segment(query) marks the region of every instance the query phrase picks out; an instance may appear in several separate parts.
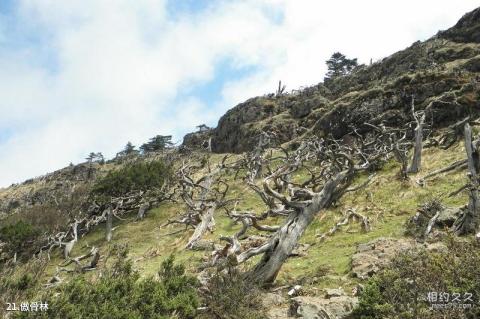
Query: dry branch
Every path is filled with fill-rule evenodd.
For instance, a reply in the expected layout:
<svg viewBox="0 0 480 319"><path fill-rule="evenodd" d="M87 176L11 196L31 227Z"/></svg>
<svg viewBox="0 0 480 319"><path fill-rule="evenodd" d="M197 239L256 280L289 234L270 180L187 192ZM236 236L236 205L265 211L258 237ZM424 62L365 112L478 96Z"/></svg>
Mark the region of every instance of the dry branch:
<svg viewBox="0 0 480 319"><path fill-rule="evenodd" d="M322 242L326 239L327 236L331 236L332 235L342 226L347 225L352 218L353 217L358 219L361 220L361 224L362 230L366 232L370 231L370 223L368 217L362 215L358 213L353 209L349 209L345 215L344 213L344 216L342 220L337 223L327 232L321 235L316 236L319 237L319 241Z"/></svg>

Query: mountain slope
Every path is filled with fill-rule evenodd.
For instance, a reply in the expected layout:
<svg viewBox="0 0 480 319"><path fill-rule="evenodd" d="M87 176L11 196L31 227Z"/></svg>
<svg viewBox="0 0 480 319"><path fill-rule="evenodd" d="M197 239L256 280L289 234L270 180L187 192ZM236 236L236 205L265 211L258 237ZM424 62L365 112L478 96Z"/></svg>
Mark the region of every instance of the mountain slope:
<svg viewBox="0 0 480 319"><path fill-rule="evenodd" d="M450 125L470 116L472 120L480 116L480 8L466 15L453 27L424 42L417 42L408 48L369 66L360 66L348 75L295 92L252 98L228 111L220 120L216 128L187 135L181 147L161 152L114 159L105 163L81 163L0 191L0 226L13 224L20 220L37 224L45 231L57 232L70 221L89 210L92 187L107 174L133 164L162 160L170 162L178 173L189 163L192 168L192 181L206 176L218 166L224 166L217 175L228 188L224 197L234 208L228 209L261 215L267 208L263 200L249 183L248 171L233 169L234 165L249 156L254 156L262 132L272 133L272 146L283 145L287 149L294 149L308 138L334 137L341 145L350 143L354 127L359 135L368 135L373 126L383 125L397 129L408 127L413 120L411 105L413 95L415 109L424 111L429 125L422 161L422 170L405 180L399 177L400 164L393 156L381 166L365 187L345 195L314 219L301 238L294 254L284 264L270 293L280 298L271 307L270 318L286 318L290 306L294 301L285 293L293 286L302 285L302 294L321 299L323 289L341 287L348 294L366 280L359 277L357 268L374 266L355 258L367 243L392 239L399 246L415 247L417 243L405 234L410 230L409 220L416 215L419 206L437 199L446 207L460 207L468 203L468 194L464 191L451 195L467 183L465 167L440 174L421 183L420 179L429 173L465 158L464 142L459 142L462 132L452 131ZM102 269L107 266L106 254L115 244L128 243L133 264L143 277L155 274L162 262L172 253L187 266L188 272L202 277L201 267L212 258L212 251L184 249L194 232L194 228L168 222L192 210L183 196L177 196L175 201L163 201L151 207L144 219L137 220L137 207L126 212L113 222L112 242L105 241L105 223L101 223L81 236L71 252L72 257L90 252L92 246L98 248L101 256L97 268ZM242 230L242 223L218 207L214 213L215 226L211 232L206 231L202 238L216 249L226 243L221 237L232 236ZM59 273L58 268L64 261L63 250L53 248L40 281L45 283ZM366 232L360 219L351 219L347 225L337 226L351 209L368 218L371 230ZM270 238L259 230L248 229L248 245L255 247ZM291 182L298 186L309 178L308 169L300 169L291 176ZM0 244L0 265L6 264L14 257ZM18 253L19 262L26 262L31 252L27 242ZM94 276L88 273L60 272L61 280L68 281L77 276ZM355 177L352 186L364 185L370 174L366 171ZM278 216L265 221L267 226L282 225L283 219ZM439 146L446 135L452 137L452 146L445 149ZM263 152L272 159L283 151L272 148ZM246 262L244 268L249 269L259 260L259 255ZM432 236L432 241L438 241L444 235L439 228ZM212 153L205 151L203 143L211 138ZM386 260L397 252L381 252ZM257 177L252 184L262 187L262 179ZM18 267L14 276L21 276L23 269ZM336 231L326 235L336 225ZM224 154L230 155L225 161Z"/></svg>

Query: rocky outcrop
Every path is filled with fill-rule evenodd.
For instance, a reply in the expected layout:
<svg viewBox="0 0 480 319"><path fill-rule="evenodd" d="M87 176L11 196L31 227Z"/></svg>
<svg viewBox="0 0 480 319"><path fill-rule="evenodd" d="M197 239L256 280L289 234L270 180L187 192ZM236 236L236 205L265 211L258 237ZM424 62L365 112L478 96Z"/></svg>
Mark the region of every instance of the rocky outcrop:
<svg viewBox="0 0 480 319"><path fill-rule="evenodd" d="M349 75L297 91L285 94L276 95L272 94L247 100L228 111L219 121L218 125L212 132L212 151L219 153L229 152L238 153L252 150L260 133L264 131L275 133L277 144L288 142L308 132L318 135L332 135L337 138L341 138L352 131L353 126L361 133L370 130L364 123L381 124L398 127L412 121L411 108L411 99L414 95L416 110L426 110L427 122L438 128L448 125L467 115L480 115L480 80L478 72L480 71L480 8L467 14L453 27L424 42L417 41L409 47L369 66L359 66ZM184 145L198 144L200 138L195 134L189 134L185 140Z"/></svg>
<svg viewBox="0 0 480 319"><path fill-rule="evenodd" d="M345 319L349 316L358 302L358 298L344 295L336 296L329 298L323 298L307 296L301 296L292 298L292 304L290 308L290 315L294 317L306 319Z"/></svg>
<svg viewBox="0 0 480 319"><path fill-rule="evenodd" d="M186 147L190 149L203 149L207 150L209 145L209 141L212 137L213 133L212 129L202 131L189 133L184 136L182 146Z"/></svg>
<svg viewBox="0 0 480 319"><path fill-rule="evenodd" d="M412 248L415 244L415 240L405 239L379 238L367 243L358 245L356 253L352 257L352 262L351 264L353 276L362 279L367 279L389 264L393 257L402 252Z"/></svg>
<svg viewBox="0 0 480 319"><path fill-rule="evenodd" d="M410 238L385 238L381 237L364 244L359 244L355 253L352 257L351 266L351 274L355 277L362 279L367 279L385 267L399 254L413 248L421 248L430 251L443 251L447 248L443 242L435 242L422 244Z"/></svg>
<svg viewBox="0 0 480 319"><path fill-rule="evenodd" d="M220 118L218 125L214 131L212 143L212 150L219 153L230 152L238 153L248 151L252 149L256 143L256 138L264 127L258 124L265 119L273 117L281 113L285 110L279 102L277 98L272 96L261 97L253 98L242 103L233 108Z"/></svg>
<svg viewBox="0 0 480 319"><path fill-rule="evenodd" d="M480 8L478 8L473 11L466 14L461 18L455 26L451 28L446 31L439 33L439 37L445 38L457 42L473 42L480 43Z"/></svg>

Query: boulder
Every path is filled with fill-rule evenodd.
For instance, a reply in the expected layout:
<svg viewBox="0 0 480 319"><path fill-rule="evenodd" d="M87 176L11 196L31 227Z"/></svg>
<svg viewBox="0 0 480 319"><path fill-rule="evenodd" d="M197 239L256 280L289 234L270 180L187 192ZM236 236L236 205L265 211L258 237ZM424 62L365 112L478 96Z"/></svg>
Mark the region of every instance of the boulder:
<svg viewBox="0 0 480 319"><path fill-rule="evenodd" d="M342 296L334 297L327 299L309 296L301 296L292 298L292 303L290 309L290 315L306 319L343 319L349 316L358 302L357 297Z"/></svg>
<svg viewBox="0 0 480 319"><path fill-rule="evenodd" d="M345 293L341 287L337 288L331 288L325 289L325 297L329 299L330 298L335 297L339 297L345 295Z"/></svg>
<svg viewBox="0 0 480 319"><path fill-rule="evenodd" d="M440 227L451 227L455 221L459 216L461 212L461 210L457 208L446 208L442 210L441 210L435 224Z"/></svg>

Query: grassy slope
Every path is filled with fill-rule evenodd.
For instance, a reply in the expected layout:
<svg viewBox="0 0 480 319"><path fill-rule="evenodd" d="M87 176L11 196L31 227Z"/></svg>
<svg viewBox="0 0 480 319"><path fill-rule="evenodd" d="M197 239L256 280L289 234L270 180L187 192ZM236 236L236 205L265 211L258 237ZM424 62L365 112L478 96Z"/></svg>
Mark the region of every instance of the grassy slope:
<svg viewBox="0 0 480 319"><path fill-rule="evenodd" d="M418 186L415 181L418 177L464 157L463 145L457 145L448 150L428 149L424 151L422 172L416 176L411 176L410 181L402 182L396 178L399 167L395 162L388 163L366 188L355 193L347 194L337 206L319 214L302 238L302 243L310 244L307 257L290 258L279 275L278 284L293 283L304 277L314 277L327 270L329 276L318 276L318 280L305 284L311 289L342 286L349 288L356 281L348 276L350 259L358 244L380 237L403 237L404 224L408 217L414 214L418 205L432 198L440 198L445 205L456 206L465 205L467 198L464 193L452 198L445 198L447 194L463 185L465 181L464 172L456 171L436 178L427 182L425 187ZM154 274L159 268L161 261L174 252L178 260L184 261L189 269L193 272L206 253L189 251L183 249L193 230L168 236L163 235L177 230L179 226L160 227L169 219L185 209L182 203L164 203L159 207L150 211L145 220L138 222L132 222L134 216L128 216L126 221L118 221L114 232L112 244L107 244L104 240L104 229L100 227L80 240L73 252L74 257L88 251L87 245L100 247L101 252L105 253L109 245L120 242L127 242L130 248L131 257L135 262L135 266L144 275ZM351 224L346 226L320 244L317 235L326 231L340 219L342 212L349 208L354 208L359 212L370 217L373 231L362 233L358 224ZM260 212L265 206L242 180L233 181L233 176L228 174L227 178L231 181L230 196L241 199L238 209L254 210ZM215 233L206 235L210 239L216 239L221 235L231 234L239 229L240 225L233 225L229 219L223 215L223 211L217 211ZM51 276L62 259L59 252L52 258L46 277ZM361 183L367 176L360 176L355 183ZM214 154L213 161L218 161L222 156Z"/></svg>

